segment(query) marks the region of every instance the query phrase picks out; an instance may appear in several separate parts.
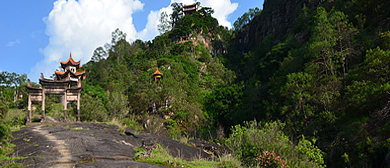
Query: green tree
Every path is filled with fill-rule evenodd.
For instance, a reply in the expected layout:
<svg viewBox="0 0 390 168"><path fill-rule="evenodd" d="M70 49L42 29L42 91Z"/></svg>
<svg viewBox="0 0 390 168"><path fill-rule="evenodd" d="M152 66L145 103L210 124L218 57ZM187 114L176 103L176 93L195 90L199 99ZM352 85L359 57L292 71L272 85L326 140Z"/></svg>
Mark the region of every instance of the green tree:
<svg viewBox="0 0 390 168"><path fill-rule="evenodd" d="M107 52L102 48L104 47L99 47L95 49L91 58L91 61L94 62L99 62L101 60L105 59L107 56Z"/></svg>
<svg viewBox="0 0 390 168"><path fill-rule="evenodd" d="M119 92L115 91L111 92L106 92L106 96L108 99L106 106L107 111L111 119L116 118L120 120L127 116L129 113L130 108L129 107L128 100L127 96Z"/></svg>
<svg viewBox="0 0 390 168"><path fill-rule="evenodd" d="M163 34L168 31L172 29L172 26L169 20L168 19L168 14L164 11L163 13L162 11L159 19L160 24L158 25L158 29L161 35L162 34Z"/></svg>
<svg viewBox="0 0 390 168"><path fill-rule="evenodd" d="M107 114L105 113L105 109L104 107L101 99L93 94L92 92L87 92L89 93L82 94L80 99L80 117L82 121L89 121L96 120L101 122L106 120L107 118Z"/></svg>
<svg viewBox="0 0 390 168"><path fill-rule="evenodd" d="M303 133L303 129L308 126L308 121L311 120L314 115L316 109L310 104L313 100L313 76L306 73L300 72L298 73L294 73L287 75L287 81L285 86L281 90L281 94L285 97L286 101L285 102L285 106L283 107L282 114L287 116L288 123L292 125L290 127L295 134Z"/></svg>
<svg viewBox="0 0 390 168"><path fill-rule="evenodd" d="M3 71L0 75L0 85L6 85L4 86L8 89L14 89L15 91L13 96L14 102L16 107L18 107L19 98L18 98L21 85L27 82L27 75L25 74L19 74L15 72L9 73L11 72Z"/></svg>
<svg viewBox="0 0 390 168"><path fill-rule="evenodd" d="M172 10L173 10L171 16L170 14L171 22L172 26L170 27L174 28L176 25L176 23L179 18L180 11L181 13L182 11L182 7L183 5L184 4L175 2L171 4Z"/></svg>
<svg viewBox="0 0 390 168"><path fill-rule="evenodd" d="M248 12L244 13L243 15L238 18L237 19L234 23L233 26L236 31L238 31L246 25L250 23L253 18L261 13L262 10L261 10L257 7L253 8L250 8Z"/></svg>

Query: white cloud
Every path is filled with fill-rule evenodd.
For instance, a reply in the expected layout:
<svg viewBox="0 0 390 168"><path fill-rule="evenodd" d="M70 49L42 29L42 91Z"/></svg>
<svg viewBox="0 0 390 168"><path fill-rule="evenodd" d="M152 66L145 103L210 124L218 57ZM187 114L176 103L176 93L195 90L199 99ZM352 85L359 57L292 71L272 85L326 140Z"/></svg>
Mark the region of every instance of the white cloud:
<svg viewBox="0 0 390 168"><path fill-rule="evenodd" d="M71 51L74 60L77 61L81 60L82 64L90 60L93 52L97 47L102 46L106 43L111 41L111 33L117 28L126 33L129 41L135 40L136 30L133 24L132 13L143 8L143 4L138 0L77 0L59 0L54 2L54 6L48 17L44 18L43 19L46 25L46 33L49 37L49 43L45 48L40 51L44 54L44 59L36 64L31 70L29 77L33 80L38 79L40 73L43 72L46 78L53 74L55 69L59 67L59 60L66 61Z"/></svg>
<svg viewBox="0 0 390 168"><path fill-rule="evenodd" d="M199 0L199 1L203 7L210 7L214 10L214 14L212 16L216 18L218 20L219 24L224 26L230 28L232 27L230 22L228 20L227 22L227 17L237 9L238 5L238 3L231 3L230 0ZM142 39L145 40L152 40L155 36L159 34L158 30L157 25L160 24L159 19L160 15L163 11L167 12L168 15L172 13L172 8L171 10L170 4L169 6L162 8L158 11L151 11L149 14L148 18L148 22L144 30L138 33L137 32L137 37ZM171 4L175 2L186 4L191 4L196 2L193 0L171 0Z"/></svg>
<svg viewBox="0 0 390 168"><path fill-rule="evenodd" d="M14 41L8 42L6 46L7 47L12 47L17 44L20 44L20 40L18 39L17 39Z"/></svg>

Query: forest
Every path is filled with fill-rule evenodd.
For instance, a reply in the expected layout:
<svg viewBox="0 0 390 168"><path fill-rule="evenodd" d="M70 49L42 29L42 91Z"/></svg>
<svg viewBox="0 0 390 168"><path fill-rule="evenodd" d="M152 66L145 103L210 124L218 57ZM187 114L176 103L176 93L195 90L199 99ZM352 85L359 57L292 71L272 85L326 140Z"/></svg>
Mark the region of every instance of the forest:
<svg viewBox="0 0 390 168"><path fill-rule="evenodd" d="M150 41L137 40L130 42L126 40L126 34L118 29L112 32L112 41L97 47L88 63L84 64L80 70L86 69L86 79L82 81L83 89L81 97L81 120L85 122L97 121L102 122L116 120L130 128L144 130L151 133L181 141L191 139L201 139L220 144L229 148L241 167L390 167L390 81L390 10L390 1L380 0L266 0L262 9L255 7L237 19L231 30L219 25L217 19L212 17L213 9L205 7L191 15L179 16L182 4L174 3L172 15L162 13L160 18L159 35ZM0 146L7 146L7 139L11 138L11 130L24 126L27 104L26 75L3 71L0 75ZM52 96L46 98L46 114L57 118L63 115L62 104L58 102L58 97ZM158 69L163 75L161 81L155 82L151 76ZM70 108L68 119L75 120L77 112L75 108ZM37 102L34 116L39 116L41 109ZM1 154L7 153L6 148L1 148Z"/></svg>

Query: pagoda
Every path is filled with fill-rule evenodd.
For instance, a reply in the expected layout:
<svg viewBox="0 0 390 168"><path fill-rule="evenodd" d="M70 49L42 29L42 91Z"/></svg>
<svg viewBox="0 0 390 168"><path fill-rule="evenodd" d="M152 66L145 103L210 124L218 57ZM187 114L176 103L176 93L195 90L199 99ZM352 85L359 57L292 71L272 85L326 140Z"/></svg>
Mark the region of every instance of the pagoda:
<svg viewBox="0 0 390 168"><path fill-rule="evenodd" d="M158 83L156 82L160 82L161 79L163 74L160 72L159 73L158 66L156 70L152 75L152 77L153 77L155 82Z"/></svg>
<svg viewBox="0 0 390 168"><path fill-rule="evenodd" d="M71 53L70 56L67 61L60 61L62 67L64 71L63 72L55 71L55 76L56 74L55 80L67 80L71 81L71 83L75 82L79 82L81 80L85 79L85 70L77 72L77 71L80 67L80 61L77 62L73 60Z"/></svg>

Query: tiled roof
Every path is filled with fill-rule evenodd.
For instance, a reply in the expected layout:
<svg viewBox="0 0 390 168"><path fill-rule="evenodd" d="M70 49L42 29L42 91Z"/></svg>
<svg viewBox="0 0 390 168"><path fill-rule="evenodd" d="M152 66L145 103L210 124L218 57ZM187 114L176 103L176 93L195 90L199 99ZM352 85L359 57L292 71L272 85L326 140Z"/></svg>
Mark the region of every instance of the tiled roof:
<svg viewBox="0 0 390 168"><path fill-rule="evenodd" d="M64 65L68 65L70 63L75 66L77 67L75 68L80 68L80 61L77 62L73 60L71 53L70 52L70 56L67 61L60 61L62 68L63 68L67 67Z"/></svg>
<svg viewBox="0 0 390 168"><path fill-rule="evenodd" d="M157 66L157 70L154 72L152 76L159 75L164 75L162 73L158 71L158 68Z"/></svg>
<svg viewBox="0 0 390 168"><path fill-rule="evenodd" d="M72 71L68 70L64 72L55 71L56 76L61 77L59 78L63 78L63 76L67 75L69 73L73 76L79 77L80 76L84 75L85 71L85 70L74 73Z"/></svg>

